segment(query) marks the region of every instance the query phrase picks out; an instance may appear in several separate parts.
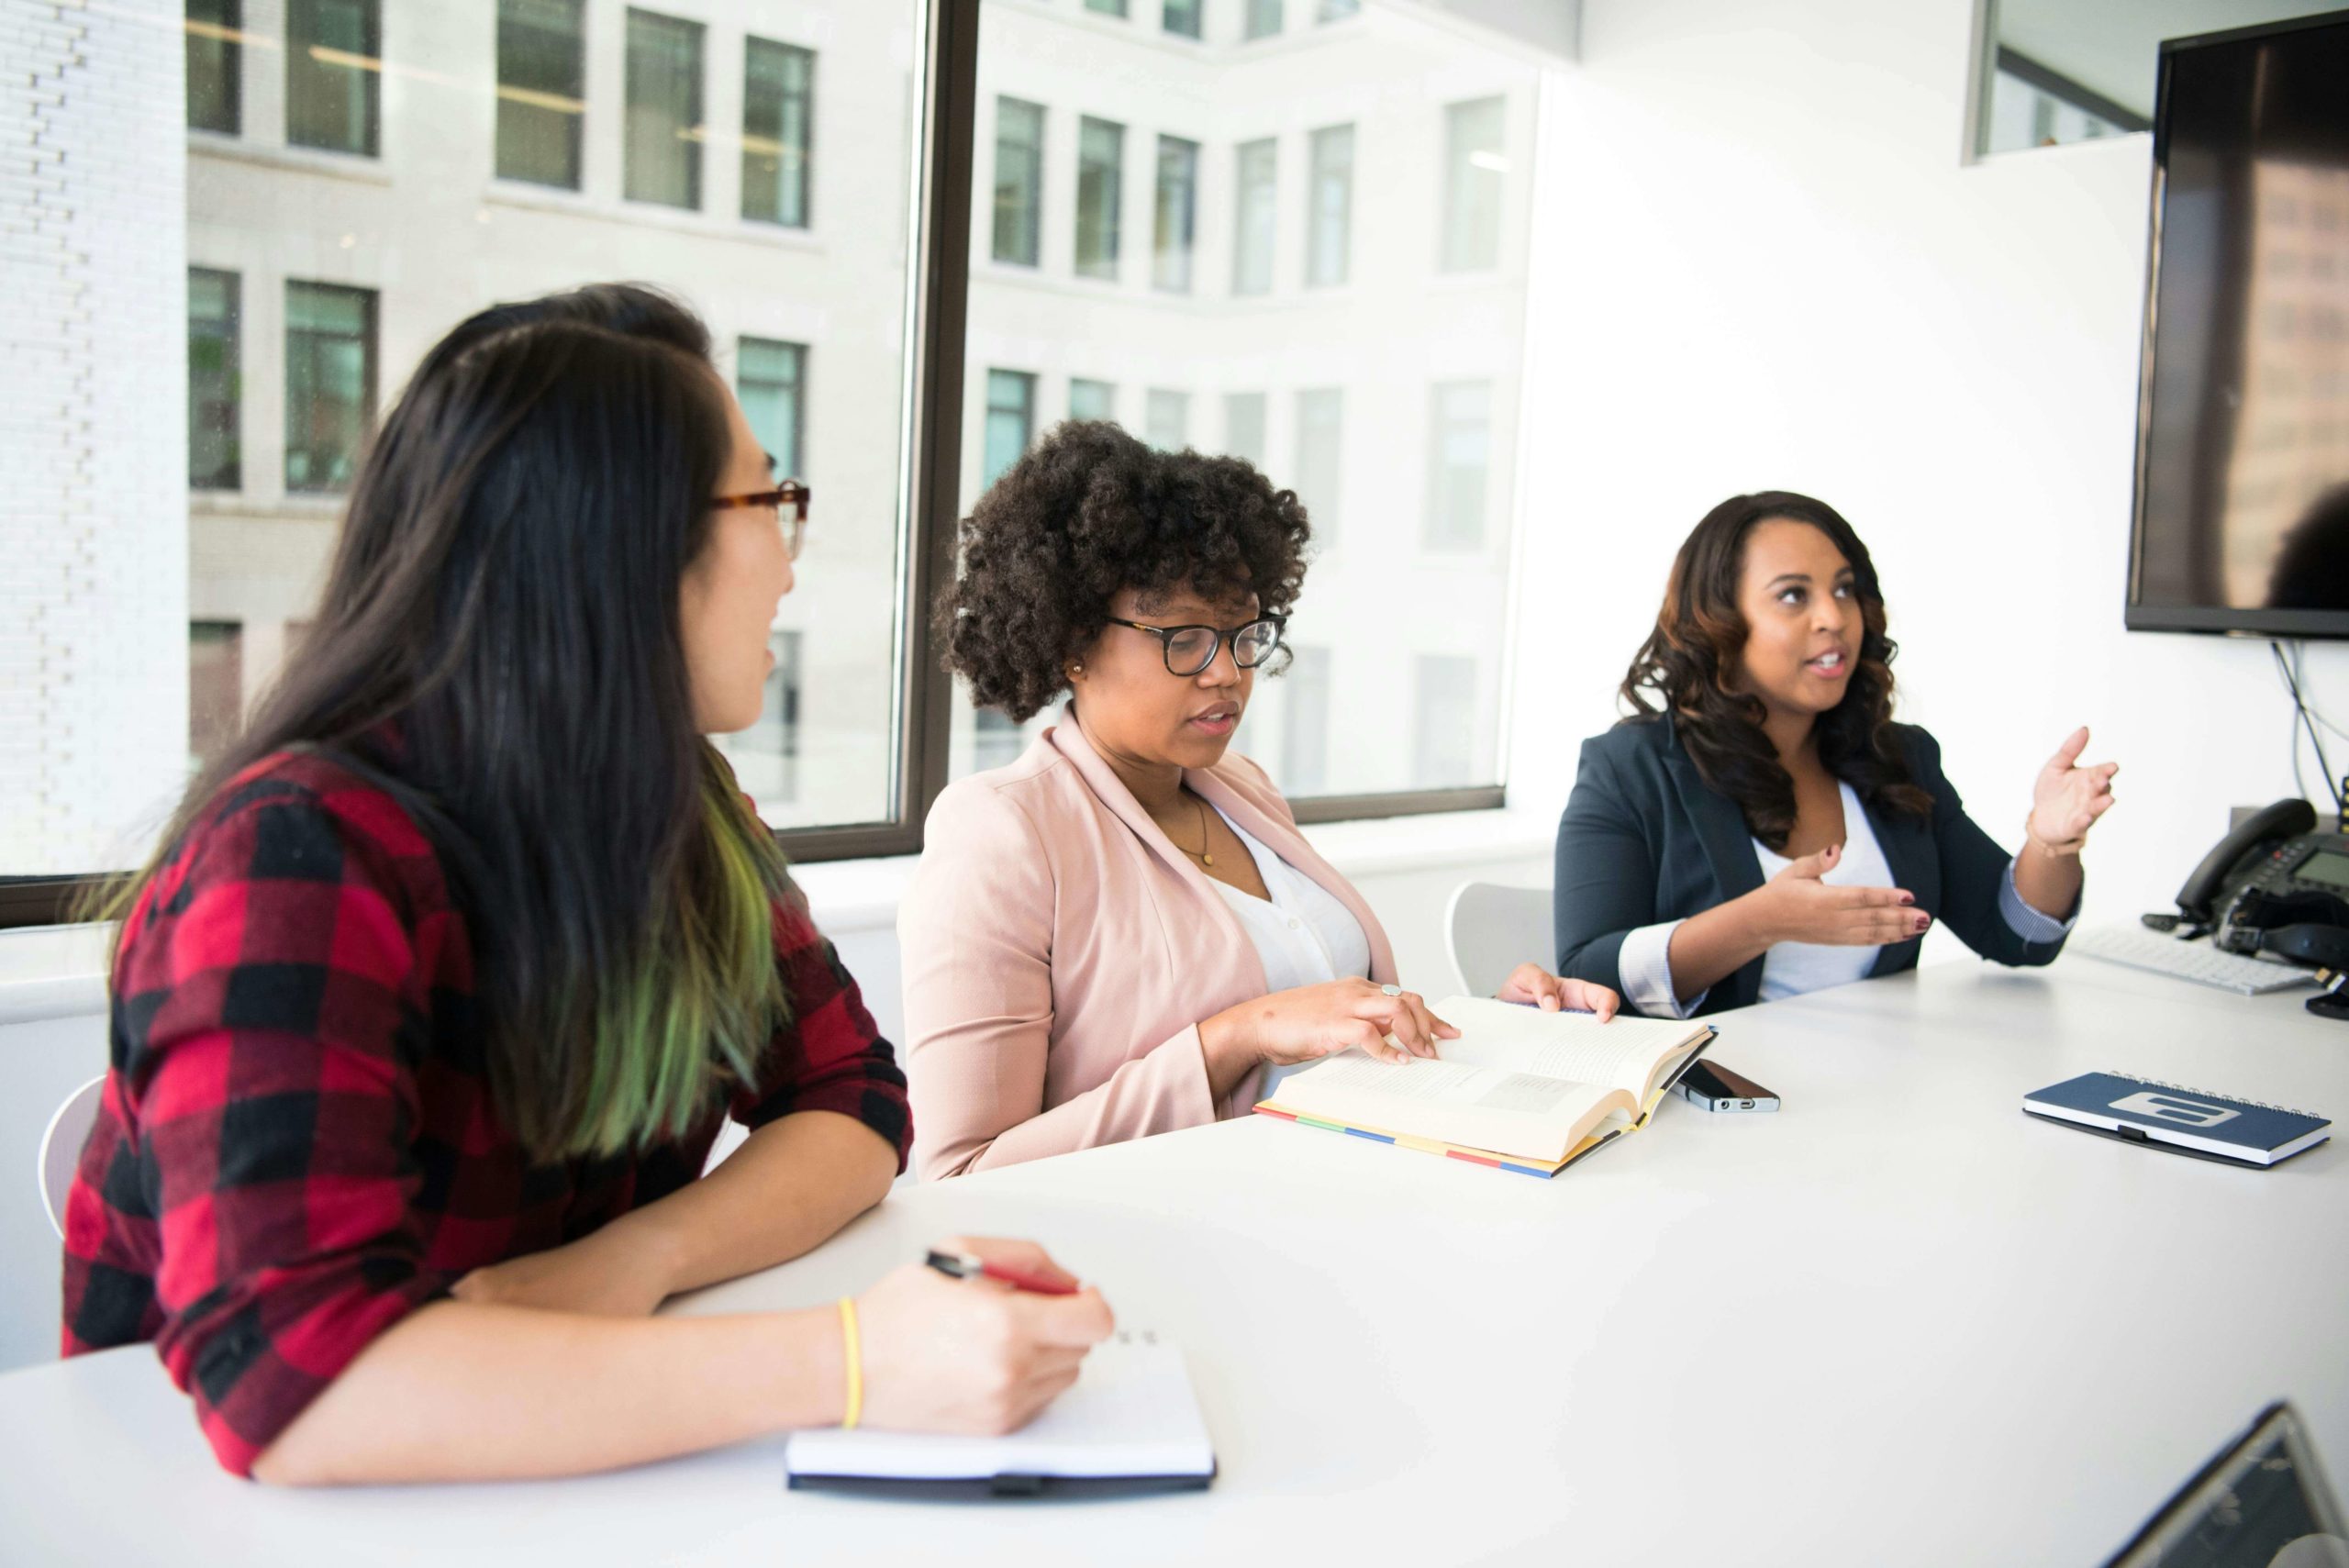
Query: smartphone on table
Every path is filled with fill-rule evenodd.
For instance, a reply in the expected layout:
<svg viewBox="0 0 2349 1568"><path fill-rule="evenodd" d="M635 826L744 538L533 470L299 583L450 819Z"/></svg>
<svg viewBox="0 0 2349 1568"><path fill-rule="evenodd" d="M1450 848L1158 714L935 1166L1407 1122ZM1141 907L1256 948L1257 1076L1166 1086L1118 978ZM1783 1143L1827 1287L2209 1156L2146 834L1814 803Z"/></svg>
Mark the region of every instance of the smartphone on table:
<svg viewBox="0 0 2349 1568"><path fill-rule="evenodd" d="M1700 1060L1690 1066L1676 1082L1675 1091L1700 1108L1715 1112L1748 1112L1776 1111L1780 1106L1779 1097L1771 1090L1723 1065L1709 1060Z"/></svg>

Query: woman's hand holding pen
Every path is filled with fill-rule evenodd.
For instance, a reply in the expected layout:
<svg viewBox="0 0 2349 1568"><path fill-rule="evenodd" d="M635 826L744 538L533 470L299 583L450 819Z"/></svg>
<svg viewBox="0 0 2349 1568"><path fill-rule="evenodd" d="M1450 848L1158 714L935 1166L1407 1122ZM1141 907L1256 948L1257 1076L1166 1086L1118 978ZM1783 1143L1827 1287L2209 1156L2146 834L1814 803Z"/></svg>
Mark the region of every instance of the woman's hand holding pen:
<svg viewBox="0 0 2349 1568"><path fill-rule="evenodd" d="M995 1435L1018 1429L1074 1383L1086 1351L1114 1330L1114 1318L1098 1291L1085 1286L1060 1296L1021 1291L991 1277L958 1280L918 1262L894 1270L857 1298L864 1394L863 1425L897 1430ZM957 1237L942 1245L1020 1273L1075 1287L1079 1284L1032 1241Z"/></svg>
<svg viewBox="0 0 2349 1568"><path fill-rule="evenodd" d="M1353 1047L1386 1062L1437 1056L1437 1040L1459 1038L1457 1029L1431 1012L1419 994L1355 978L1281 991L1224 1010L1198 1025L1211 1085L1218 1098L1230 1094L1258 1063L1286 1064L1315 1060Z"/></svg>

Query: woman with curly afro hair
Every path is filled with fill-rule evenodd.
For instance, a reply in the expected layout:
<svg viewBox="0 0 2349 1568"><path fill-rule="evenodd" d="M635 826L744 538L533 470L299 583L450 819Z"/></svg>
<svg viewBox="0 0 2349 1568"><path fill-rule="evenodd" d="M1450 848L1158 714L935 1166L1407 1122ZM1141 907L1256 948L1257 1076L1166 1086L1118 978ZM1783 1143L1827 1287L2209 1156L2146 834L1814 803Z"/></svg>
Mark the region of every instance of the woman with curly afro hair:
<svg viewBox="0 0 2349 1568"><path fill-rule="evenodd" d="M1731 496L1703 518L1677 552L1655 628L1620 686L1636 716L1587 742L1557 838L1553 922L1561 972L1622 990L1630 1006L1651 1016L1687 1018L1914 967L1926 928L1938 917L1980 955L2008 964L2046 964L2061 951L2083 886L2078 854L2091 826L2110 806L2114 764L2077 767L2088 731L2076 729L2038 773L2025 823L2026 851L2010 858L1965 813L1928 732L1891 721L1894 655L1880 586L1867 550L1845 519L1822 502L1789 492Z"/></svg>
<svg viewBox="0 0 2349 1568"><path fill-rule="evenodd" d="M969 681L975 702L1023 721L1067 693L1060 717L1015 763L954 783L929 816L924 857L899 914L917 1170L930 1179L1196 1125L1247 1111L1279 1070L1353 1046L1386 1060L1431 1055L1454 1031L1397 984L1390 945L1365 901L1307 844L1287 805L1261 767L1226 750L1261 673L1284 664L1283 628L1304 579L1309 525L1297 499L1236 458L1156 452L1108 423L1063 424L985 495L962 529L962 575L938 606L948 665ZM1614 1011L1613 994L1524 966L1501 994L1513 1000Z"/></svg>

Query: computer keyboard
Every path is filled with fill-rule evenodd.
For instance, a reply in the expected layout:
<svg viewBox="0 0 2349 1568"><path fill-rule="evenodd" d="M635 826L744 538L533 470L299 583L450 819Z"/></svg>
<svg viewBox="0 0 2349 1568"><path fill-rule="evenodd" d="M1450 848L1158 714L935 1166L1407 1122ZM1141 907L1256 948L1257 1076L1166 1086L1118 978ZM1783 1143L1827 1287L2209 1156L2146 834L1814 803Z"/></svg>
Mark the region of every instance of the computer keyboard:
<svg viewBox="0 0 2349 1568"><path fill-rule="evenodd" d="M2118 964L2160 973L2249 995L2313 984L2316 978L2311 971L2218 950L2206 939L2184 940L2140 927L2105 927L2076 929L2066 943L2065 952L2083 954Z"/></svg>

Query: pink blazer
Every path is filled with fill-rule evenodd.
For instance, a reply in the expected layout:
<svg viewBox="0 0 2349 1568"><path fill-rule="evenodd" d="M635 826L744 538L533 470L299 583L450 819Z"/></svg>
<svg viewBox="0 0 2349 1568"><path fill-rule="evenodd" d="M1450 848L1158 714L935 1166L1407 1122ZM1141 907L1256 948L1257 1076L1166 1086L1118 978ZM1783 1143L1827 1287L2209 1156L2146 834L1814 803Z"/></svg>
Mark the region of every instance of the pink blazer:
<svg viewBox="0 0 2349 1568"><path fill-rule="evenodd" d="M1221 1106L1210 1093L1197 1022L1265 993L1268 984L1255 949L1215 885L1156 827L1064 711L1016 763L950 784L928 816L924 854L898 912L916 1171L930 1180L1205 1123L1248 1111L1261 1074L1252 1072ZM1392 947L1365 902L1301 837L1289 807L1257 764L1230 752L1211 770L1186 773L1186 784L1348 906L1369 939L1373 980L1394 981Z"/></svg>

